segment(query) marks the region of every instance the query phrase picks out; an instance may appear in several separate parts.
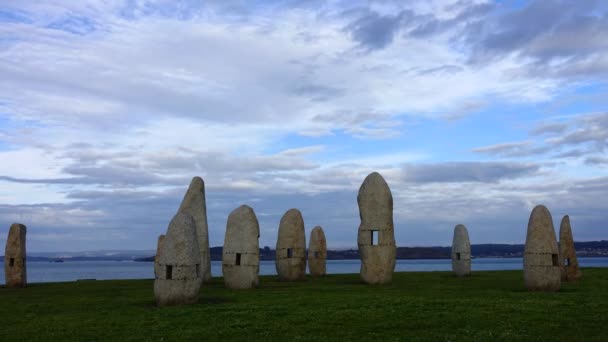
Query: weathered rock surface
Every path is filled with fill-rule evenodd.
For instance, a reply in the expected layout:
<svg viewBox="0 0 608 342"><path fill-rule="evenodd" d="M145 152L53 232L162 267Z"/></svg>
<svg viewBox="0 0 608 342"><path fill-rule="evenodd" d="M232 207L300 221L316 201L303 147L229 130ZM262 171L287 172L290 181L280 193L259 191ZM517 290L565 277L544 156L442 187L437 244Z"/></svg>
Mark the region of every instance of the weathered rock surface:
<svg viewBox="0 0 608 342"><path fill-rule="evenodd" d="M165 235L162 234L158 237L156 254L154 260L154 270L155 278L158 278L160 273L160 268L159 264L160 252L162 248L164 241Z"/></svg>
<svg viewBox="0 0 608 342"><path fill-rule="evenodd" d="M181 212L174 216L170 224L160 251L159 264L159 274L156 278L154 284L154 292L157 305L162 306L189 304L197 302L198 300L201 283L200 253L197 239L195 222L191 215Z"/></svg>
<svg viewBox="0 0 608 342"><path fill-rule="evenodd" d="M571 226L569 216L567 215L563 217L560 226L560 234L559 249L561 268L561 279L564 281L572 281L580 279L582 277L582 273L580 270L576 254Z"/></svg>
<svg viewBox="0 0 608 342"><path fill-rule="evenodd" d="M560 289L561 281L559 262L559 252L557 243L551 214L545 206L539 205L533 209L529 220L525 247L524 252L524 279L527 289L533 291L557 291Z"/></svg>
<svg viewBox="0 0 608 342"><path fill-rule="evenodd" d="M222 267L224 282L226 287L234 289L245 289L257 287L259 283L259 224L253 209L245 204L230 212L227 222L223 249L222 254Z"/></svg>
<svg viewBox="0 0 608 342"><path fill-rule="evenodd" d="M295 281L305 279L306 261L306 246L304 224L303 218L299 210L295 209L289 209L281 219L279 227L278 238L276 248L276 268L279 280L286 281Z"/></svg>
<svg viewBox="0 0 608 342"><path fill-rule="evenodd" d="M308 254L308 266L311 276L324 276L326 273L326 269L327 249L326 240L323 229L319 226L316 226L311 232L309 243Z"/></svg>
<svg viewBox="0 0 608 342"><path fill-rule="evenodd" d="M471 274L471 249L469 237L467 229L464 225L460 224L455 227L454 231L451 255L453 273L459 276L467 276Z"/></svg>
<svg viewBox="0 0 608 342"><path fill-rule="evenodd" d="M396 245L394 235L393 212L393 199L390 189L380 173L374 172L367 176L360 188L357 199L360 213L361 223L358 230L358 247L362 263L360 274L363 281L370 284L385 284L391 282L396 260Z"/></svg>
<svg viewBox="0 0 608 342"><path fill-rule="evenodd" d="M6 243L4 262L6 286L10 288L27 287L26 248L26 235L27 229L25 225L17 223L13 223L10 227Z"/></svg>
<svg viewBox="0 0 608 342"><path fill-rule="evenodd" d="M207 282L211 280L211 262L209 240L208 225L206 211L205 188L204 181L199 177L194 177L192 180L179 208L179 212L184 212L192 216L196 225L196 230L200 252L202 279L203 282Z"/></svg>

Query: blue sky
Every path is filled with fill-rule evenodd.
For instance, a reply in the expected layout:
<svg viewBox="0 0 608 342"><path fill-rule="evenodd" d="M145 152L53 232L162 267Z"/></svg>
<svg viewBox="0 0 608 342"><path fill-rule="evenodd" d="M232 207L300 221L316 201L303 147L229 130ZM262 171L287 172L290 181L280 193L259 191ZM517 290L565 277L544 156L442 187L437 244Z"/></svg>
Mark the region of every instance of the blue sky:
<svg viewBox="0 0 608 342"><path fill-rule="evenodd" d="M261 225L260 245L275 246L279 218L291 207L302 210L308 234L315 225L324 227L330 248L355 247L359 221L356 197L360 184L369 172L379 171L393 191L396 238L399 246L449 245L455 224L466 224L473 243L523 243L530 210L537 204L547 204L557 225L564 214L571 217L576 241L607 239L608 146L608 5L602 1L488 1L484 0L384 1L80 1L54 0L31 2L6 0L0 8L0 228L17 221L27 225L29 252L116 249L155 249L157 235L164 232L193 176L201 176L206 181L211 245L221 246L228 213L242 204L253 206Z"/></svg>

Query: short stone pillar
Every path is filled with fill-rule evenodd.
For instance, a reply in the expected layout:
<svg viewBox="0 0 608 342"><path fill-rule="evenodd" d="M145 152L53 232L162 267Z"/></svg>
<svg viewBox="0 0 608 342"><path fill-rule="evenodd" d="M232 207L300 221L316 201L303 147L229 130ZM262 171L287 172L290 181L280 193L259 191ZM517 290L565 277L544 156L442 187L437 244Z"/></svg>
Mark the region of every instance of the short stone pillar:
<svg viewBox="0 0 608 342"><path fill-rule="evenodd" d="M257 287L259 283L259 261L260 257L259 246L259 224L254 211L251 207L243 205L232 211L228 217L222 254L222 269L225 286L232 289L247 289Z"/></svg>
<svg viewBox="0 0 608 342"><path fill-rule="evenodd" d="M560 234L559 248L561 272L561 279L564 281L574 281L580 279L582 275L577 258L571 226L569 215L563 216L560 226Z"/></svg>
<svg viewBox="0 0 608 342"><path fill-rule="evenodd" d="M315 277L320 276L324 276L326 273L326 269L327 249L326 240L323 229L319 226L316 226L311 232L309 243L308 254L308 266L310 274Z"/></svg>
<svg viewBox="0 0 608 342"><path fill-rule="evenodd" d="M202 281L200 253L198 246L195 221L191 216L185 213L179 213L174 216L170 223L160 252L159 263L159 273L154 282L154 292L157 306L163 306L189 304L198 302L200 288Z"/></svg>
<svg viewBox="0 0 608 342"><path fill-rule="evenodd" d="M12 288L27 287L26 243L26 235L27 229L25 225L17 223L13 223L10 227L6 243L4 262L6 287Z"/></svg>
<svg viewBox="0 0 608 342"><path fill-rule="evenodd" d="M559 259L559 251L553 224L552 217L548 209L545 206L539 205L533 209L529 220L523 262L524 260L524 280L526 288L531 291L559 291L561 283L561 273Z"/></svg>
<svg viewBox="0 0 608 342"><path fill-rule="evenodd" d="M471 274L471 247L467 229L464 225L460 224L455 227L454 231L451 255L453 273L458 276L467 276Z"/></svg>
<svg viewBox="0 0 608 342"><path fill-rule="evenodd" d="M305 279L306 261L306 243L303 217L298 209L290 209L285 213L281 219L279 227L276 249L276 269L280 281L295 281Z"/></svg>
<svg viewBox="0 0 608 342"><path fill-rule="evenodd" d="M358 247L361 259L361 265L360 276L365 283L372 284L385 284L391 282L396 262L396 245L394 235L393 212L393 199L390 189L382 176L375 172L367 176L360 188L357 199L361 221L358 231Z"/></svg>

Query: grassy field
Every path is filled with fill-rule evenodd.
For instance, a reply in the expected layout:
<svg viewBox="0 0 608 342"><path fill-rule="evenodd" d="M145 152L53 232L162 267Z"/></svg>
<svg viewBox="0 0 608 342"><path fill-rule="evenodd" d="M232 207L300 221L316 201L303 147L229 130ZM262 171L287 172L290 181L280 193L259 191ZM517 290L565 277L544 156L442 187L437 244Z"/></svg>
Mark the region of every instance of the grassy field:
<svg viewBox="0 0 608 342"><path fill-rule="evenodd" d="M608 268L584 269L584 278L579 283L563 285L559 293L531 293L524 290L522 271L476 272L472 277L459 279L446 272L410 273L396 273L392 284L387 286L369 286L361 283L358 274L329 276L297 283L279 283L274 276L262 276L260 289L240 291L226 290L220 278L203 288L198 305L162 308L154 306L151 280L69 282L65 283L33 284L25 289L0 289L0 340L82 340L271 340L275 341L318 340L475 340L608 340Z"/></svg>

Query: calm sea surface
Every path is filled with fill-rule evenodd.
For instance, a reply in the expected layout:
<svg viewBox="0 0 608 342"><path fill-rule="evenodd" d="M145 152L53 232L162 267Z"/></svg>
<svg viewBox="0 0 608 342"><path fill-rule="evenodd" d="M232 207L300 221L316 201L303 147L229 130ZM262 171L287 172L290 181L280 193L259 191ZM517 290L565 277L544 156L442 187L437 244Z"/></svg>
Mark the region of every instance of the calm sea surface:
<svg viewBox="0 0 608 342"><path fill-rule="evenodd" d="M128 261L119 262L113 261L67 261L62 263L50 262L28 262L27 278L29 283L72 281L80 279L95 279L99 280L118 279L153 279L153 263ZM448 258L439 260L397 260L395 271L399 272L418 271L451 271L451 262ZM521 258L485 258L472 260L472 270L513 270L522 269L523 262ZM358 273L360 269L360 260L327 260L327 270L328 274L352 273ZM579 257L579 262L582 267L608 267L608 258L603 257L593 258L587 258ZM262 261L260 265L260 275L275 275L276 271L274 261ZM221 275L221 261L213 261L212 266L212 275L217 276ZM0 272L0 284L5 284L4 272ZM4 268L3 262L0 262L0 270Z"/></svg>

